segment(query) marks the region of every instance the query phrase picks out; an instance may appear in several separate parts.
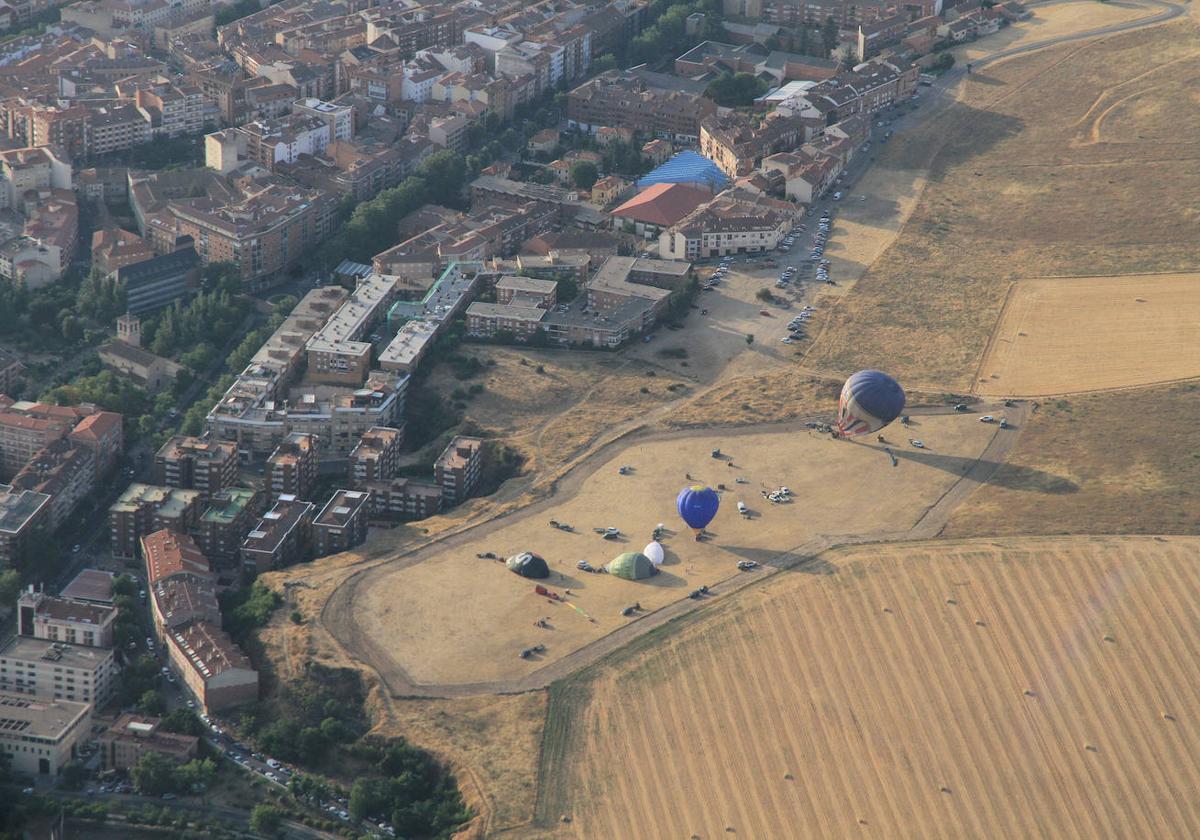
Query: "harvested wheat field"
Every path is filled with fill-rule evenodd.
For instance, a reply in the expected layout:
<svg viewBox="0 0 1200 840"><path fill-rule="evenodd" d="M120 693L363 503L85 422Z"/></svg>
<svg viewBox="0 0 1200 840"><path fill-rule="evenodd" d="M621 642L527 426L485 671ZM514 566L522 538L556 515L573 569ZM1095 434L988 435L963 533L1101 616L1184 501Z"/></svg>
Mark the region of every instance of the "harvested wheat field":
<svg viewBox="0 0 1200 840"><path fill-rule="evenodd" d="M521 678L630 622L620 610L640 602L644 614L686 597L690 589L735 575L737 560L773 561L817 535L882 533L909 530L973 463L996 434L1008 434L965 415L915 416L913 430L930 446L925 452L896 446L897 467L875 443L840 441L799 427L739 434L677 433L636 443L581 467L582 477L549 502L451 538L390 564L365 571L341 597L350 599L338 613L349 626L330 626L331 632L356 647L368 646L364 657L384 675L400 673L401 680L437 686ZM675 513L675 495L688 483L685 473L697 481L726 485L721 511L710 526L711 542L695 543ZM665 537L666 559L659 574L640 582L577 570L576 561L586 560L598 569L622 552L642 550L657 522L677 531ZM489 551L501 558L529 550L546 558L552 577L542 582L557 593L570 589L573 607L535 595L534 582L509 572L502 563L476 556ZM796 497L790 504L771 504L759 492L787 485ZM592 528L620 528L621 539L603 540ZM518 650L542 643L546 650L525 660L517 657ZM573 526L571 533L548 526L550 518ZM752 515L743 519L735 507L743 499ZM535 627L538 618L549 618L550 628ZM713 459L709 451L719 447L726 457ZM630 475L617 474L622 465L633 467Z"/></svg>
<svg viewBox="0 0 1200 840"><path fill-rule="evenodd" d="M1200 185L1193 130L1196 108L1174 108L1173 102L1192 102L1200 73L1200 42L1195 24L1182 21L1091 41L1067 44L983 67L962 82L962 100L910 131L898 132L874 166L882 170L928 169L927 184L898 236L842 297L805 358L805 368L830 375L846 375L860 368L882 366L911 388L969 391L1011 283L1027 277L1197 271L1195 196Z"/></svg>
<svg viewBox="0 0 1200 840"><path fill-rule="evenodd" d="M1200 376L1200 274L1166 274L1100 277L1042 278L1023 280L1014 285L982 362L975 392L992 396L1040 396L1142 385Z"/></svg>
<svg viewBox="0 0 1200 840"><path fill-rule="evenodd" d="M543 776L548 786L540 811L547 827L563 813L573 818L560 832L582 838L701 837L946 837L1196 837L1200 823L1200 688L1193 676L1200 667L1200 568L1196 538L1071 538L920 544L842 550L826 554L828 574L784 573L634 654L598 667L593 680L559 690L548 719L564 726L546 748Z"/></svg>

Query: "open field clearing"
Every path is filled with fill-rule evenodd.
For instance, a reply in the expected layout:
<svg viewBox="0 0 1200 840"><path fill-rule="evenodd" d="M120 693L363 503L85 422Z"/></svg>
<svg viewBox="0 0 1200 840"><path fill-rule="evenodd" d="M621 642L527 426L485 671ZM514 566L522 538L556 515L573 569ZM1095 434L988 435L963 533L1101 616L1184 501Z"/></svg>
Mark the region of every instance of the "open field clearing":
<svg viewBox="0 0 1200 840"><path fill-rule="evenodd" d="M353 627L330 627L335 636L373 639L370 661L378 670L421 684L458 684L521 678L629 622L619 611L637 602L648 612L686 597L690 589L734 575L737 560L772 561L817 534L906 531L973 463L997 430L967 415L914 417L913 435L919 434L931 449L917 452L902 443L903 428L894 430L898 467L875 444L840 441L804 430L783 430L736 435L678 434L629 445L584 476L577 491L537 508L407 556L402 564L378 566L356 581L346 619ZM641 551L657 522L683 529L674 508L675 494L688 483L685 473L702 482L727 484L722 509L711 526L712 542L696 543L689 533L674 532L664 541L668 556L659 574L639 583L576 570L579 559L600 567L622 551ZM552 573L545 585L558 592L572 591L571 602L594 620L565 604L552 602L533 593L534 582L508 572L501 563L475 556L489 550L502 558L526 550L545 556ZM759 495L782 485L790 487L796 498L791 504L773 504ZM619 540L603 540L592 528L615 525L624 534ZM541 643L546 652L521 660L517 651ZM550 517L574 525L574 533L548 527ZM753 516L743 519L735 508L744 499ZM550 629L535 627L538 618L549 618ZM621 465L633 466L632 475L617 475ZM730 459L709 457L718 446Z"/></svg>
<svg viewBox="0 0 1200 840"><path fill-rule="evenodd" d="M1195 533L1200 530L1200 424L1196 423L1200 384L1186 384L1077 396L1046 402L1027 420L1014 448L989 484L977 489L953 512L943 533L954 536L981 536L993 534L1112 533ZM1058 475L1064 492L1028 493L1040 486L1037 476Z"/></svg>
<svg viewBox="0 0 1200 840"><path fill-rule="evenodd" d="M992 396L1041 396L1149 384L1200 376L1200 275L1194 274L1107 277L1039 278L1019 281L1011 292L980 369L975 392Z"/></svg>
<svg viewBox="0 0 1200 840"><path fill-rule="evenodd" d="M549 716L563 725L546 749L547 800L538 806L547 827L563 813L572 817L557 833L582 838L853 837L1196 837L1200 821L1200 690L1192 676L1200 664L1198 539L1074 538L945 543L847 549L822 555L827 574L787 573L705 613L629 656L620 655L557 691Z"/></svg>
<svg viewBox="0 0 1200 840"><path fill-rule="evenodd" d="M953 53L959 63L970 62L1002 50L1076 34L1151 16L1161 11L1161 7L1137 0L1123 0L1119 2L1099 2L1095 0L1072 0L1068 2L1040 4L1029 10L1034 14L1030 19L1012 24L996 33L969 44L954 49Z"/></svg>
<svg viewBox="0 0 1200 840"><path fill-rule="evenodd" d="M963 100L915 129L897 134L875 164L882 169L919 170L932 156L928 184L896 240L841 299L805 359L806 368L839 376L870 366L882 366L911 388L958 391L969 389L1011 282L1026 277L1195 271L1200 262L1195 236L1200 178L1196 145L1174 117L1193 99L1200 70L1200 39L1193 21L1182 21L1087 42L1068 44L981 68L964 81ZM1135 91L1139 121L1100 117L1114 102ZM1095 121L1102 120L1098 143L1088 141Z"/></svg>
<svg viewBox="0 0 1200 840"><path fill-rule="evenodd" d="M706 384L754 371L785 367L804 344L783 345L778 340L787 334L786 325L799 310L795 305L811 302L811 291L821 287L813 281L792 284L792 288L781 290L773 286L785 266L807 262L807 256L797 247L791 255L769 254L778 263L777 267L758 266L759 259L740 257L733 262L725 280L718 286L697 296L696 305L680 331L659 326L651 343L634 343L621 353L621 357L660 365L679 376ZM756 299L756 294L765 288L790 308ZM707 268L699 272L701 280L707 280L711 273ZM746 335L753 336L753 344L747 344Z"/></svg>

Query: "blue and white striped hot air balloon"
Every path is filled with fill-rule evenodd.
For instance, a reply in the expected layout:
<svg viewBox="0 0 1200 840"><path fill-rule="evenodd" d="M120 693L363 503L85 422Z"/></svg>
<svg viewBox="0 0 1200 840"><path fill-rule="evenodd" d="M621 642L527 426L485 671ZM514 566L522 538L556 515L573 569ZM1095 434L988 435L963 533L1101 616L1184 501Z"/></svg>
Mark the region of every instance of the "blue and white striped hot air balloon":
<svg viewBox="0 0 1200 840"><path fill-rule="evenodd" d="M877 370L862 370L852 375L844 384L839 400L837 426L840 435L848 437L878 431L899 417L905 406L906 398L903 390L896 380L887 374Z"/></svg>

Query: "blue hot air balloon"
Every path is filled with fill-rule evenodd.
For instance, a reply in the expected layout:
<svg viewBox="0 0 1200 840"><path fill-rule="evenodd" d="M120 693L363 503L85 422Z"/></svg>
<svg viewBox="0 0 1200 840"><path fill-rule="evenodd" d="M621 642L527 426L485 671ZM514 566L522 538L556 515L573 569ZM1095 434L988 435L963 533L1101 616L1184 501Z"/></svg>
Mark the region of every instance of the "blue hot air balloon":
<svg viewBox="0 0 1200 840"><path fill-rule="evenodd" d="M682 489L677 498L677 509L684 522L696 532L698 539L700 532L714 519L719 507L719 495L712 488L701 485L693 485Z"/></svg>
<svg viewBox="0 0 1200 840"><path fill-rule="evenodd" d="M904 391L894 378L885 373L875 370L862 370L852 375L845 383L839 399L837 427L842 436L853 436L877 431L895 420L903 411L906 400Z"/></svg>

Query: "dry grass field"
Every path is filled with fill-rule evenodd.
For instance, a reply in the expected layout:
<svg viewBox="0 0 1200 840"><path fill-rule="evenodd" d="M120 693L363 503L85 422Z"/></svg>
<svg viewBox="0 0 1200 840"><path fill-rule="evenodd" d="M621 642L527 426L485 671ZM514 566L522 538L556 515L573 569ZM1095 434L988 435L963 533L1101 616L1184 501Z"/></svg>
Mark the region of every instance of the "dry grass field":
<svg viewBox="0 0 1200 840"><path fill-rule="evenodd" d="M1108 277L1040 278L1019 281L1011 291L980 368L975 392L991 396L1041 396L1151 384L1200 376L1200 274L1165 274Z"/></svg>
<svg viewBox="0 0 1200 840"><path fill-rule="evenodd" d="M1170 386L1075 396L1047 402L1027 420L1014 449L991 483L974 491L952 515L943 533L953 536L982 536L992 534L1120 533L1195 533L1200 530L1200 425L1197 421L1200 385L1187 383ZM1036 476L1057 475L1063 492L1043 493Z"/></svg>
<svg viewBox="0 0 1200 840"><path fill-rule="evenodd" d="M746 558L766 563L819 534L857 534L907 530L976 459L997 430L968 416L915 417L912 434L921 436L930 448L919 452L902 444L903 429L896 429L898 467L873 443L836 441L814 432L784 430L724 437L711 434L675 435L630 445L599 464L575 493L525 516L513 516L444 546L436 544L394 567L381 565L357 586L348 619L362 636L390 641L376 651L374 665L385 672L397 669L419 684L449 684L507 680L522 677L629 622L619 611L638 601L648 612L684 598L692 588L734 575L736 562ZM623 551L640 551L658 522L682 531L666 538L667 559L659 575L638 583L576 570L576 561L585 559L598 568ZM673 507L676 492L687 483L685 472L700 481L728 486L721 512L710 527L712 542L696 543L681 525ZM546 557L553 574L544 584L557 591L572 590L570 601L592 618L533 594L534 583L508 572L501 563L475 556L487 550L504 557L528 549ZM797 498L791 504L775 505L760 497L760 490L788 485ZM612 525L627 535L616 541L602 540L592 528ZM541 642L546 653L522 660L516 652ZM548 527L550 517L575 526L571 533ZM750 519L739 516L735 504L741 498L754 514ZM715 446L732 457L732 462L709 457ZM549 617L551 630L533 626L539 617ZM619 465L634 466L632 475L618 476Z"/></svg>
<svg viewBox="0 0 1200 840"><path fill-rule="evenodd" d="M556 691L549 718L562 725L546 748L547 797L538 806L547 830L561 813L572 817L555 834L583 838L851 837L910 838L1059 837L1196 837L1200 827L1200 690L1193 676L1200 663L1198 539L1099 538L922 544L831 552L827 575L785 574L605 665Z"/></svg>
<svg viewBox="0 0 1200 840"><path fill-rule="evenodd" d="M883 366L908 385L933 390L968 390L1011 282L1024 277L1188 271L1200 264L1195 235L1200 177L1194 127L1200 109L1180 106L1193 101L1200 72L1200 40L1196 24L1189 20L1083 43L1069 44L983 68L966 79L962 101L912 131L897 134L875 164L883 170L912 171L930 165L928 184L899 237L842 299L804 362L809 369L841 375L862 367Z"/></svg>
<svg viewBox="0 0 1200 840"><path fill-rule="evenodd" d="M954 55L959 62L973 61L998 51L1044 41L1148 17L1159 12L1162 8L1141 0L1122 0L1118 2L1100 2L1096 0L1070 0L1070 2L1058 2L1038 5L1031 9L1033 16L1027 20L1016 23L975 42L955 48Z"/></svg>

